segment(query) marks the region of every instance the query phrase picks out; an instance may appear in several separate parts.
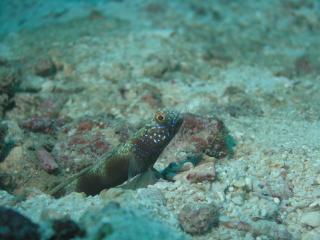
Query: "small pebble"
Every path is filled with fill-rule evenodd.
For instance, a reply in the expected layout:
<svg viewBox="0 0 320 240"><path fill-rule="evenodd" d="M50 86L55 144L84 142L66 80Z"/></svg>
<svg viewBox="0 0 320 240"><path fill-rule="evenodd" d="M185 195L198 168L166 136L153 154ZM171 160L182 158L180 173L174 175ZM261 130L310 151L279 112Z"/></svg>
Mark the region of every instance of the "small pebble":
<svg viewBox="0 0 320 240"><path fill-rule="evenodd" d="M245 183L248 190L252 191L253 187L253 183L251 178L247 177L245 179Z"/></svg>
<svg viewBox="0 0 320 240"><path fill-rule="evenodd" d="M170 67L168 62L166 61L156 61L149 64L149 65L145 67L144 71L144 75L148 77L159 78L163 77L164 74L168 71Z"/></svg>
<svg viewBox="0 0 320 240"><path fill-rule="evenodd" d="M262 218L265 218L268 214L268 213L266 209L262 209L260 214Z"/></svg>
<svg viewBox="0 0 320 240"><path fill-rule="evenodd" d="M320 199L319 199L317 200L316 200L309 205L310 208L313 208L320 207Z"/></svg>
<svg viewBox="0 0 320 240"><path fill-rule="evenodd" d="M201 171L195 172L190 172L187 176L187 180L191 183L201 183L199 182L207 181L212 182L215 178L215 173L213 171L207 170L208 171L200 172Z"/></svg>
<svg viewBox="0 0 320 240"><path fill-rule="evenodd" d="M217 191L216 193L219 198L220 201L223 202L225 201L225 196L224 192L220 191Z"/></svg>
<svg viewBox="0 0 320 240"><path fill-rule="evenodd" d="M243 205L244 201L244 199L239 195L234 197L230 200L233 202L233 203L240 206Z"/></svg>
<svg viewBox="0 0 320 240"><path fill-rule="evenodd" d="M57 211L54 209L50 208L46 208L42 210L40 216L41 221L46 221L56 219L62 219L68 217L69 217L67 213L65 212Z"/></svg>
<svg viewBox="0 0 320 240"><path fill-rule="evenodd" d="M274 200L273 201L277 204L281 203L280 202L280 199L276 197L272 199Z"/></svg>
<svg viewBox="0 0 320 240"><path fill-rule="evenodd" d="M245 180L241 179L237 180L233 183L233 186L238 188L242 188L246 186L246 184Z"/></svg>
<svg viewBox="0 0 320 240"><path fill-rule="evenodd" d="M187 162L185 163L184 163L181 169L181 171L186 171L190 170L194 167L192 163L191 162Z"/></svg>

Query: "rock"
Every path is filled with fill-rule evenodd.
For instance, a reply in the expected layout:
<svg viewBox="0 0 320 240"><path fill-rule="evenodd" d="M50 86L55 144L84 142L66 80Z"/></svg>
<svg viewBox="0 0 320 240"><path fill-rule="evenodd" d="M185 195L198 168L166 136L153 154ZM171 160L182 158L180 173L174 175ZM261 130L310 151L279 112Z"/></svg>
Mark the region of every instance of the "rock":
<svg viewBox="0 0 320 240"><path fill-rule="evenodd" d="M265 220L258 220L260 221L252 222L252 223L250 231L254 236L261 235L265 235L271 238L272 239L284 240L288 240L292 239L292 236L288 231L284 225L274 222Z"/></svg>
<svg viewBox="0 0 320 240"><path fill-rule="evenodd" d="M0 175L0 189L6 190L8 191L12 191L16 186L16 184L13 177L9 174L4 172L1 172ZM1 165L0 168L1 170Z"/></svg>
<svg viewBox="0 0 320 240"><path fill-rule="evenodd" d="M194 169L190 170L186 178L191 183L197 183L205 181L211 182L215 180L216 175L215 171L215 167L214 162L210 162L208 163L202 164L198 166Z"/></svg>
<svg viewBox="0 0 320 240"><path fill-rule="evenodd" d="M221 222L225 227L233 229L236 229L240 231L250 232L253 236L257 236L264 235L270 238L270 239L285 240L289 240L293 239L293 237L288 231L284 225L275 222L264 220L257 220L259 221L251 222L247 222L241 221L237 222L227 221L221 221Z"/></svg>
<svg viewBox="0 0 320 240"><path fill-rule="evenodd" d="M184 120L182 125L173 142L168 146L163 154L163 158L171 161L162 162L160 168L164 168L164 165L168 166L162 173L165 179L169 180L173 180L177 174L184 170L182 167L186 162L191 162L194 166L199 164L201 162L212 162L213 160L222 158L228 156L232 156L233 152L233 148L235 145L235 141L225 126L223 122L214 117L197 115L186 112L182 114ZM212 179L215 177L212 171L209 178ZM157 169L157 162L156 167Z"/></svg>
<svg viewBox="0 0 320 240"><path fill-rule="evenodd" d="M17 202L17 198L15 196L11 195L5 191L1 191L0 189L0 206L12 206Z"/></svg>
<svg viewBox="0 0 320 240"><path fill-rule="evenodd" d="M101 191L99 195L103 201L107 202L114 201L121 202L129 198L133 198L133 191L120 188L112 188L108 189L105 189Z"/></svg>
<svg viewBox="0 0 320 240"><path fill-rule="evenodd" d="M7 108L9 106L10 102L9 98L7 94L3 93L4 94L0 94L0 116L2 117L3 114Z"/></svg>
<svg viewBox="0 0 320 240"><path fill-rule="evenodd" d="M20 72L17 68L9 66L0 66L0 117L3 117L2 116L7 109L14 105L14 95L16 90L18 86L21 82Z"/></svg>
<svg viewBox="0 0 320 240"><path fill-rule="evenodd" d="M165 206L166 202L166 200L162 192L157 188L151 187L153 188L142 188L137 190L137 192L136 199L140 202L145 206L146 206L150 209L151 208L155 209L160 206Z"/></svg>
<svg viewBox="0 0 320 240"><path fill-rule="evenodd" d="M319 184L320 186L320 175L318 175L316 179L317 184Z"/></svg>
<svg viewBox="0 0 320 240"><path fill-rule="evenodd" d="M84 237L85 235L85 231L79 227L79 225L75 222L69 219L61 219L57 220L53 220L51 224L52 230L53 228L54 233L50 238L49 240L62 240L73 239L77 237Z"/></svg>
<svg viewBox="0 0 320 240"><path fill-rule="evenodd" d="M0 207L0 239L4 240L8 240L12 239L17 240L22 240L26 239L31 240L36 240L40 239L39 230L39 226L24 216L17 212L9 208L4 207Z"/></svg>
<svg viewBox="0 0 320 240"><path fill-rule="evenodd" d="M56 209L52 208L48 208L41 211L40 217L40 221L50 221L55 220L68 218L70 216L67 213L58 211Z"/></svg>
<svg viewBox="0 0 320 240"><path fill-rule="evenodd" d="M19 87L19 92L28 93L37 93L41 91L43 87L43 85L47 84L47 79L40 77L39 77L32 75L26 75L21 83Z"/></svg>
<svg viewBox="0 0 320 240"><path fill-rule="evenodd" d="M100 69L101 69L101 75L108 81L114 82L118 82L123 80L125 79L129 79L131 74L132 67L130 65L126 65L121 63L117 64L118 63L114 63L110 65L112 66L107 66L103 65Z"/></svg>
<svg viewBox="0 0 320 240"><path fill-rule="evenodd" d="M303 234L301 239L304 240L318 240L320 235L320 228L316 228L318 229L314 229Z"/></svg>
<svg viewBox="0 0 320 240"><path fill-rule="evenodd" d="M149 63L148 64L145 68L144 71L144 75L148 77L157 78L161 78L170 68L170 63L166 60L157 59Z"/></svg>
<svg viewBox="0 0 320 240"><path fill-rule="evenodd" d="M188 172L193 176L190 176L190 180L194 180L194 177L197 178L197 174L194 175L193 166L196 165L203 159L202 154L191 154L189 155L183 155L184 160L180 162L171 162L161 173L162 177L167 180L169 181L178 180L181 176L181 178L185 178L185 174L181 174L181 175L178 173L182 173L185 171L190 171ZM208 178L212 178L212 176L210 176L215 174L214 167L214 165L211 173L210 171L210 173L207 179L202 178L203 182L205 180L209 180ZM201 172L206 166L201 165L195 171Z"/></svg>
<svg viewBox="0 0 320 240"><path fill-rule="evenodd" d="M24 168L28 166L23 157L23 150L22 146L15 146L10 152L3 162L0 163L0 187L8 191L12 191L15 187L19 185L20 181L18 178L25 169Z"/></svg>
<svg viewBox="0 0 320 240"><path fill-rule="evenodd" d="M33 117L26 119L19 124L21 128L34 132L38 132L48 134L54 134L57 130L57 129L65 124L66 120L61 118L55 118L44 116L33 116Z"/></svg>
<svg viewBox="0 0 320 240"><path fill-rule="evenodd" d="M24 214L29 217L36 222L40 222L44 220L66 218L66 217L76 221L83 215L86 210L93 207L103 207L102 203L99 198L85 198L83 194L74 192L58 199L53 198L50 196L39 191L35 191L27 195L27 200L20 202L15 206Z"/></svg>
<svg viewBox="0 0 320 240"><path fill-rule="evenodd" d="M17 68L11 67L7 67L0 66L0 94L6 93L7 94L10 96L13 95L14 91L18 84L20 84L21 81L20 77L20 73Z"/></svg>
<svg viewBox="0 0 320 240"><path fill-rule="evenodd" d="M8 127L7 124L1 123L0 124L0 150L2 149L5 141L5 137L6 137L8 131Z"/></svg>
<svg viewBox="0 0 320 240"><path fill-rule="evenodd" d="M241 189L242 189L249 192L252 191L252 179L248 177L244 178L241 178L234 181L232 185L236 188Z"/></svg>
<svg viewBox="0 0 320 240"><path fill-rule="evenodd" d="M245 180L246 189L249 191L252 191L253 187L253 183L252 178L246 177Z"/></svg>
<svg viewBox="0 0 320 240"><path fill-rule="evenodd" d="M34 67L34 73L39 76L44 77L52 76L52 75L56 74L57 70L57 68L56 66L50 57L44 57L39 59Z"/></svg>
<svg viewBox="0 0 320 240"><path fill-rule="evenodd" d="M165 6L162 5L164 4L156 3L150 3L145 7L145 11L146 11L150 14L165 14L165 10L166 10Z"/></svg>
<svg viewBox="0 0 320 240"><path fill-rule="evenodd" d="M6 136L8 131L8 127L7 124L1 123L0 124L0 162L2 162L8 155L14 146L15 145L13 141L6 141Z"/></svg>
<svg viewBox="0 0 320 240"><path fill-rule="evenodd" d="M54 172L58 169L58 165L52 155L48 151L43 148L36 151L36 155L40 163L40 164L45 171L49 173L53 173Z"/></svg>
<svg viewBox="0 0 320 240"><path fill-rule="evenodd" d="M129 209L124 207L120 207L119 203L115 202L111 202L103 208L95 211L92 210L88 211L81 217L80 222L87 230L86 240L97 239L119 240L136 239L146 240L149 239L157 239L180 240L188 239L188 237L182 233L158 220L150 217L149 212L145 209L136 209L132 207Z"/></svg>
<svg viewBox="0 0 320 240"><path fill-rule="evenodd" d="M320 207L320 199L318 199L314 201L308 206L311 208L315 208Z"/></svg>
<svg viewBox="0 0 320 240"><path fill-rule="evenodd" d="M234 86L230 86L225 89L224 95L228 100L228 104L226 104L225 109L232 117L247 116L262 116L264 112L261 108L259 103L242 89L238 87Z"/></svg>
<svg viewBox="0 0 320 240"><path fill-rule="evenodd" d="M180 210L178 218L182 229L186 232L192 235L200 235L205 233L209 231L212 227L217 225L218 224L219 214L218 210L216 206L212 204L187 204Z"/></svg>
<svg viewBox="0 0 320 240"><path fill-rule="evenodd" d="M302 214L301 219L301 223L312 227L319 227L320 225L320 212L318 211L315 211L311 212L307 212Z"/></svg>
<svg viewBox="0 0 320 240"><path fill-rule="evenodd" d="M273 201L266 199L260 199L260 200L256 205L256 206L259 210L258 214L256 215L262 218L268 220L272 220L270 219L276 220L279 215L279 206Z"/></svg>
<svg viewBox="0 0 320 240"><path fill-rule="evenodd" d="M163 107L162 97L162 93L159 89L159 88L151 84L148 84L146 83L141 86L142 94L141 99L151 107L155 109L158 109Z"/></svg>
<svg viewBox="0 0 320 240"><path fill-rule="evenodd" d="M237 194L237 195L231 198L231 201L235 204L239 206L243 205L244 201L244 199L242 195L241 194Z"/></svg>
<svg viewBox="0 0 320 240"><path fill-rule="evenodd" d="M285 200L291 198L293 195L293 188L289 182L281 177L277 177L279 178L274 178L267 183L265 185L263 192L263 194L268 195L274 198L276 197L277 198L280 200Z"/></svg>
<svg viewBox="0 0 320 240"><path fill-rule="evenodd" d="M213 157L218 158L222 158L233 154L232 149L235 145L235 143L233 139L229 134L229 132L225 125L221 120L217 119L216 120L215 125L210 130L209 136L207 137L208 147L206 150L206 154Z"/></svg>

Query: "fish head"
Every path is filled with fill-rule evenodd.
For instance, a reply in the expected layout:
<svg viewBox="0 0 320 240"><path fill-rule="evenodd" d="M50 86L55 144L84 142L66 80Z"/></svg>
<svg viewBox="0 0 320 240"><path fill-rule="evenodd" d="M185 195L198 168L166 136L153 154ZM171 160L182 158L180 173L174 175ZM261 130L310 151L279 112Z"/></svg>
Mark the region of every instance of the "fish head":
<svg viewBox="0 0 320 240"><path fill-rule="evenodd" d="M179 129L182 124L183 120L179 112L171 110L162 110L156 112L153 117L151 122L141 129L138 133L134 138L134 144L138 147L139 151L147 152L151 153L157 152L161 152L167 145L175 135Z"/></svg>
<svg viewBox="0 0 320 240"><path fill-rule="evenodd" d="M157 111L154 116L154 127L160 131L158 132L166 132L172 136L171 138L176 134L180 127L183 121L183 119L180 114L180 112L171 110L164 110L160 111ZM164 130L166 131L161 131Z"/></svg>
<svg viewBox="0 0 320 240"><path fill-rule="evenodd" d="M163 110L155 113L151 121L147 124L135 134L135 136L131 139L131 143L133 147L134 157L134 161L129 164L129 168L129 172L134 173L131 175L136 175L136 173L141 173L149 167L153 165L161 153L164 149L169 143L178 131L182 124L183 120L179 112L170 110ZM136 169L134 170L130 170L131 169Z"/></svg>
<svg viewBox="0 0 320 240"><path fill-rule="evenodd" d="M182 117L181 117L179 112L170 110L162 110L155 113L151 123L146 126L143 136L143 142L147 144L150 147L155 147L155 149L163 150L164 147L168 144L178 131L183 121Z"/></svg>

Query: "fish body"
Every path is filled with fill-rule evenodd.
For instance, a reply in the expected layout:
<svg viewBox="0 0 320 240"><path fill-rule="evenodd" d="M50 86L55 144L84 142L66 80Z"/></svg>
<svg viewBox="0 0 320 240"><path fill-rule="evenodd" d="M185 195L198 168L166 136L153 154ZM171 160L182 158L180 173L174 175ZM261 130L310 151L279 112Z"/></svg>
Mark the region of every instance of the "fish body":
<svg viewBox="0 0 320 240"><path fill-rule="evenodd" d="M97 194L102 190L117 186L129 179L141 173L145 172L152 167L164 149L175 135L181 126L183 120L178 112L169 110L157 111L152 120L142 128L135 133L126 143L120 146L110 153L100 159L98 163L79 177L76 184L76 190L80 192L84 192L89 195L93 195Z"/></svg>

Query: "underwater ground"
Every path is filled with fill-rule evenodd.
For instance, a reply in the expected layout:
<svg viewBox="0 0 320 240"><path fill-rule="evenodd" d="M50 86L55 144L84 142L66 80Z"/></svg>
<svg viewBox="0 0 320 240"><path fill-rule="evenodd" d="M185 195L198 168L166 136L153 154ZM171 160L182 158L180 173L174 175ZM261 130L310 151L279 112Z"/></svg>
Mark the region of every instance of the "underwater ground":
<svg viewBox="0 0 320 240"><path fill-rule="evenodd" d="M243 1L221 0L202 1L154 0L55 0L1 0L0 5L0 173L0 239L194 239L198 240L217 239L294 239L313 240L320 239L320 25L320 1L295 0ZM185 120L178 132L157 160L155 167L162 175L162 179L142 180L136 184L108 189L94 196L87 196L68 186L57 194L55 187L86 167L96 163L119 145L126 143L137 130L143 128L158 110L163 108L178 111Z"/></svg>

